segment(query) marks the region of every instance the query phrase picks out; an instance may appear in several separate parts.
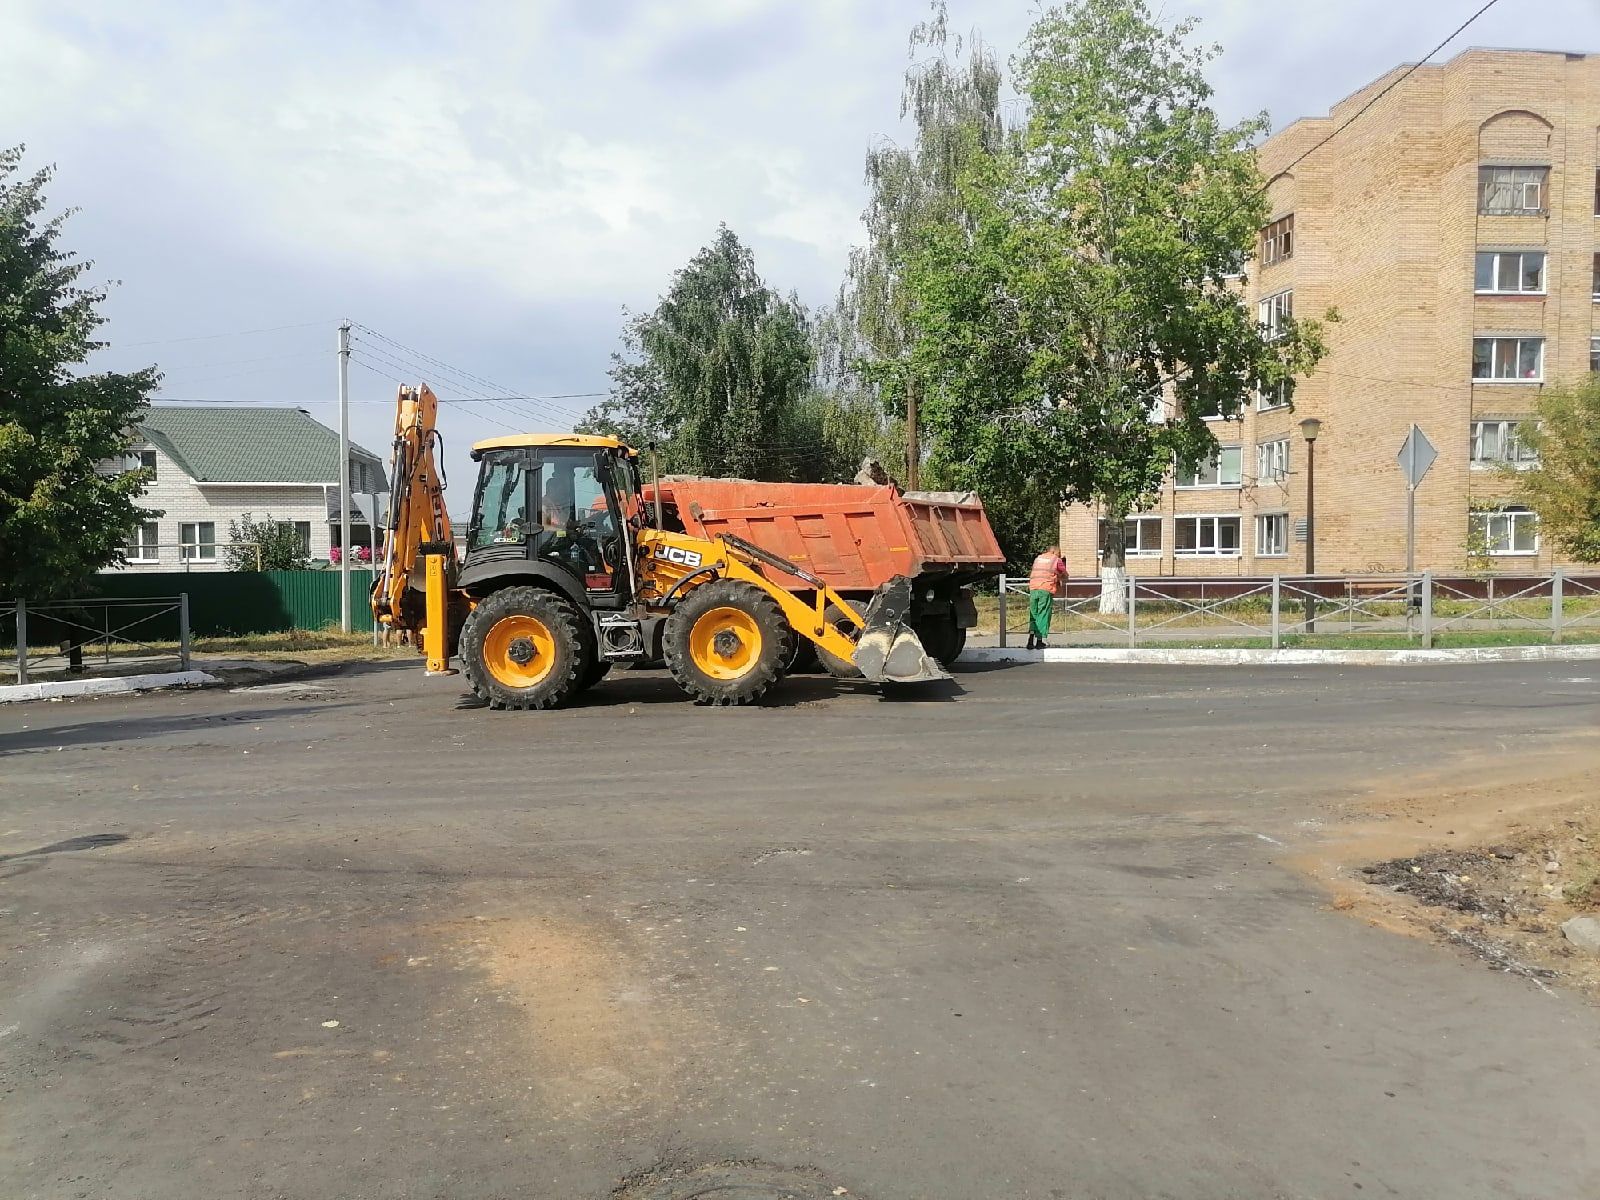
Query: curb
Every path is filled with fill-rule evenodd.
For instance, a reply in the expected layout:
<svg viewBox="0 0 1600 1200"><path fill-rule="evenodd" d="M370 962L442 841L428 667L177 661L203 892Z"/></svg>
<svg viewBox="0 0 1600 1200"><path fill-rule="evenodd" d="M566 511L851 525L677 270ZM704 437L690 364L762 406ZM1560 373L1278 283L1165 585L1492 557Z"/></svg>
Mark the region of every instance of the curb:
<svg viewBox="0 0 1600 1200"><path fill-rule="evenodd" d="M1600 645L1540 645L1513 647L1486 647L1432 650L1320 649L1123 649L1108 647L1059 647L1036 651L1006 647L968 647L959 660L964 662L1224 666L1265 665L1292 666L1315 665L1345 665L1368 666L1553 661L1600 661Z"/></svg>
<svg viewBox="0 0 1600 1200"><path fill-rule="evenodd" d="M188 671L126 676L82 679L0 686L0 704L62 698L124 694L166 688L207 685L220 682L217 677L202 671Z"/></svg>

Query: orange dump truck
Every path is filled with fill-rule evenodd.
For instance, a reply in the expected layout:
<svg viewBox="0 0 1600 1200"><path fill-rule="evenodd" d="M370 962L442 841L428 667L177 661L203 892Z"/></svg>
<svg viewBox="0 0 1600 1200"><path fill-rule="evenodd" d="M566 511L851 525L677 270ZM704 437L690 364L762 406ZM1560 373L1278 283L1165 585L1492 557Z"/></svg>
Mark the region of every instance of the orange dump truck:
<svg viewBox="0 0 1600 1200"><path fill-rule="evenodd" d="M813 574L849 600L864 603L879 586L902 574L916 584L909 620L929 653L946 664L959 654L977 615L969 584L1002 573L1005 559L979 499L972 493L901 492L891 485L770 483L736 480L667 477L660 482L664 527L712 540L722 533L733 534ZM807 581L773 571L769 573L779 585L804 595ZM829 662L823 664L836 674L851 674L850 664ZM646 501L655 500L651 487L646 486Z"/></svg>

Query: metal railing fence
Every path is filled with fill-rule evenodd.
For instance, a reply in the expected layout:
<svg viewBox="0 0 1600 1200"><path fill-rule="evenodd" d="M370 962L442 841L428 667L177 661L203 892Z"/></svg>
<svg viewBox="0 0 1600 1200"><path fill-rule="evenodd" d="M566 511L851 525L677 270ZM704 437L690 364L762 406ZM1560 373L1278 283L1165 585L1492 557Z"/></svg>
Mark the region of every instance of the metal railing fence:
<svg viewBox="0 0 1600 1200"><path fill-rule="evenodd" d="M153 654L170 652L157 643L154 622L168 628L175 621L178 659L181 671L190 669L190 629L188 593L161 597L73 599L33 602L17 599L0 610L0 617L10 617L16 683L28 684L31 673L64 664L69 670L82 670L84 655L93 648L102 647L106 663L111 661L113 648L143 650ZM55 652L40 653L43 645L60 646Z"/></svg>

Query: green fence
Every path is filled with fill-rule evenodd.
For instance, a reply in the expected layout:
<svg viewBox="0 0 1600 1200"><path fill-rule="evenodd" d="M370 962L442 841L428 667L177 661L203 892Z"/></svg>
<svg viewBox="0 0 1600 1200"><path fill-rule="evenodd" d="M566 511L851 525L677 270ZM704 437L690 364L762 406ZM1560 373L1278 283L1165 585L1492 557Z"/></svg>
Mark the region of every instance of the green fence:
<svg viewBox="0 0 1600 1200"><path fill-rule="evenodd" d="M292 629L315 630L340 623L339 570L310 570L306 571L117 573L98 576L95 589L99 596L116 598L167 597L188 593L192 636L207 637L285 631ZM350 570L352 630L371 632L372 620L368 598L373 578L372 570ZM177 633L175 616L170 630L154 627L146 637L176 639Z"/></svg>

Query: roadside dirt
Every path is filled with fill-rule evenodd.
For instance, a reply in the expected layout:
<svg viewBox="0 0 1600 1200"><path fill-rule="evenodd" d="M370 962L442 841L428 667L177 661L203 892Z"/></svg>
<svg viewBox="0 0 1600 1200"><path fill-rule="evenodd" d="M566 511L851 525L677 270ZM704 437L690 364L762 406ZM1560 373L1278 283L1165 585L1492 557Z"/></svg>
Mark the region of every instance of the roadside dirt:
<svg viewBox="0 0 1600 1200"><path fill-rule="evenodd" d="M1347 821L1333 827L1297 864L1331 891L1333 908L1395 932L1430 937L1455 946L1493 968L1527 978L1542 988L1558 981L1600 1001L1600 958L1575 949L1559 926L1573 915L1600 914L1600 736L1586 735L1555 746L1474 759L1432 776L1377 788L1360 800Z"/></svg>

